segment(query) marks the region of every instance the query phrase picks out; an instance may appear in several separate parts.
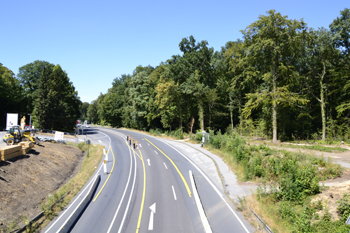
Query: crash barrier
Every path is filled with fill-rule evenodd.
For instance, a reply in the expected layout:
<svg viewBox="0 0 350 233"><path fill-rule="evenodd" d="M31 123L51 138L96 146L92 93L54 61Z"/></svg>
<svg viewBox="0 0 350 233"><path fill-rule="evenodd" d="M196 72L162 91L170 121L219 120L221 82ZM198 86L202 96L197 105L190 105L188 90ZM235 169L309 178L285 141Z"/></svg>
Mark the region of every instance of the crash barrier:
<svg viewBox="0 0 350 233"><path fill-rule="evenodd" d="M206 233L212 233L212 229L211 228L204 210L204 208L199 197L198 191L195 182L194 177L191 170L190 169L189 174L192 186L193 194L200 216L202 222Z"/></svg>
<svg viewBox="0 0 350 233"><path fill-rule="evenodd" d="M26 153L34 147L34 143L30 141L24 141L26 142L21 142L17 145L7 146L0 149L1 161L5 161L18 156L25 155L26 155Z"/></svg>
<svg viewBox="0 0 350 233"><path fill-rule="evenodd" d="M19 233L27 231L29 229L30 231L33 223L34 223L44 216L46 211L50 209L51 211L53 207L53 206L57 204L59 202L72 191L75 187L75 186L71 189L55 202L43 211L36 216L30 220L28 224L23 226L22 228L16 231L16 233Z"/></svg>
<svg viewBox="0 0 350 233"><path fill-rule="evenodd" d="M257 215L259 214L256 214L249 206L249 208L255 216L260 222L268 233L273 233L273 232L269 226Z"/></svg>
<svg viewBox="0 0 350 233"><path fill-rule="evenodd" d="M71 228L75 223L88 204L91 200L92 196L100 181L100 175L97 175L95 179L95 180L91 186L90 190L79 204L65 222L62 227L59 231L59 233L64 233L69 232Z"/></svg>

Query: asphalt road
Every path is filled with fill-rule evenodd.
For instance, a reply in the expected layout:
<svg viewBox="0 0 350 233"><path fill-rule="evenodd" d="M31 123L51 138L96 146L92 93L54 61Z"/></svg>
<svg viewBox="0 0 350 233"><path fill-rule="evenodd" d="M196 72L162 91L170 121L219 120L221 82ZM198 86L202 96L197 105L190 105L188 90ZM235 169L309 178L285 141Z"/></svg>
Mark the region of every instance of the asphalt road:
<svg viewBox="0 0 350 233"><path fill-rule="evenodd" d="M242 216L235 210L234 206L202 170L184 154L165 141L143 134L130 131L93 127L86 130L87 137L94 143L104 145L108 151L107 175L105 174L101 164L96 170L95 174L101 174L101 181L91 201L73 228L72 232L167 232L206 232L205 228L201 219L198 208L194 198L194 191L191 185L189 171L192 171L202 205L212 232L252 232L252 229ZM78 196L70 203L66 210L59 214L43 232L57 232L86 191L84 188ZM138 142L138 148L134 149L131 142L126 140L128 134L132 141Z"/></svg>

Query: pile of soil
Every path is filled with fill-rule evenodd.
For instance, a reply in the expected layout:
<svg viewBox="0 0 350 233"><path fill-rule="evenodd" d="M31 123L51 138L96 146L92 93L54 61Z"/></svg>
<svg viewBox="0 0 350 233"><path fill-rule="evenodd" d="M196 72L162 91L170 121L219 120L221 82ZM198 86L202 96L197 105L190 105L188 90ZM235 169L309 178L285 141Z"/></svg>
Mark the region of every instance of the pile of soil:
<svg viewBox="0 0 350 233"><path fill-rule="evenodd" d="M29 220L41 212L40 208L40 204L48 195L56 190L71 179L80 169L84 156L83 152L76 147L47 142L42 142L39 146L37 145L30 151L26 155L17 157L5 162L0 162L0 225L6 225L8 222L26 215Z"/></svg>

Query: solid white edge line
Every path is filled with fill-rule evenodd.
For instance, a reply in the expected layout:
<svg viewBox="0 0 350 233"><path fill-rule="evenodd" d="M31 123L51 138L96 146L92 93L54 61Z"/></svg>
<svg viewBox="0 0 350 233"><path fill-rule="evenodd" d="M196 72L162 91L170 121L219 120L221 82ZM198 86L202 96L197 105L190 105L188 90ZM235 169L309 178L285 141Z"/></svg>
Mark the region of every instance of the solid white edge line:
<svg viewBox="0 0 350 233"><path fill-rule="evenodd" d="M201 220L206 233L212 233L212 230L209 223L204 211L204 208L200 200L198 192L194 183L194 178L191 170L189 170L189 175L192 187L192 192L196 203L197 209L198 209Z"/></svg>
<svg viewBox="0 0 350 233"><path fill-rule="evenodd" d="M58 218L49 228L45 233L48 233L51 228L59 221L72 206L79 198L85 191L90 185L92 182L92 181L96 179L96 177L100 171L103 165L102 163L101 163L99 168L95 176L94 177L77 197L71 204ZM108 135L104 134L109 138L110 144L111 146L111 140ZM105 133L99 132L103 134Z"/></svg>
<svg viewBox="0 0 350 233"><path fill-rule="evenodd" d="M173 146L162 140L157 138L154 138L166 144L175 150L192 164L201 174L208 182L213 188L220 197L224 202L237 219L240 223L247 233L249 233L249 232L243 223L238 216L226 201L223 196L213 183L211 181L199 167L195 164L181 152L175 148Z"/></svg>
<svg viewBox="0 0 350 233"><path fill-rule="evenodd" d="M175 194L174 186L172 186L173 196L174 194L174 199L177 200L176 193Z"/></svg>
<svg viewBox="0 0 350 233"><path fill-rule="evenodd" d="M164 161L163 163L166 169L168 169L166 164L165 163Z"/></svg>
<svg viewBox="0 0 350 233"><path fill-rule="evenodd" d="M134 176L133 185L131 189L131 193L129 199L126 210L125 211L121 224L119 229L118 232L119 233L121 232L122 228L123 225L129 208L135 185L136 178L137 172L136 174L137 167L137 163L136 161L135 150L133 154L134 156L135 165Z"/></svg>
<svg viewBox="0 0 350 233"><path fill-rule="evenodd" d="M114 216L110 225L108 229L107 233L109 233L114 223L120 208L125 196L127 189L129 185L130 177L131 179L132 165L133 161L132 160L131 150L129 146L128 148L129 150L130 160L131 160L130 164L130 168L129 173L128 180L125 188L121 199Z"/></svg>

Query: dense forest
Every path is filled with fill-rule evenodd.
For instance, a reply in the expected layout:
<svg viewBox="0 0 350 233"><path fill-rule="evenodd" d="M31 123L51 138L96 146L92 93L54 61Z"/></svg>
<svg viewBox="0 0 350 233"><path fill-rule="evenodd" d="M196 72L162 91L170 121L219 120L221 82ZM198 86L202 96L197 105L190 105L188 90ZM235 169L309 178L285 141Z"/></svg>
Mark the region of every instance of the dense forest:
<svg viewBox="0 0 350 233"><path fill-rule="evenodd" d="M31 114L33 124L35 128L46 129L51 129L67 131L72 131L80 114L80 109L82 104L75 89L66 72L59 65L55 65L45 61L35 61L19 68L19 72L16 77L14 73L0 63L0 121L1 123L0 128L5 128L7 113L18 113L20 118L25 115L27 119L27 124L29 124L29 118L28 114Z"/></svg>
<svg viewBox="0 0 350 233"><path fill-rule="evenodd" d="M350 102L348 91L350 84L350 11L346 8L330 23L329 28L310 29L303 20L292 20L273 10L268 11L266 15L261 15L259 19L241 31L243 38L235 41L230 41L218 51L214 51L206 40L197 42L193 36L183 38L179 44L181 55L174 55L156 67L146 66L139 66L130 74L115 78L110 89L91 103L82 103L81 118L98 124L147 130L153 129L172 131L176 129L188 133L197 130L211 130L224 132L229 127L241 133L272 138L274 142L278 140L286 140L295 138L306 139L310 138L348 140L350 136L349 126Z"/></svg>

